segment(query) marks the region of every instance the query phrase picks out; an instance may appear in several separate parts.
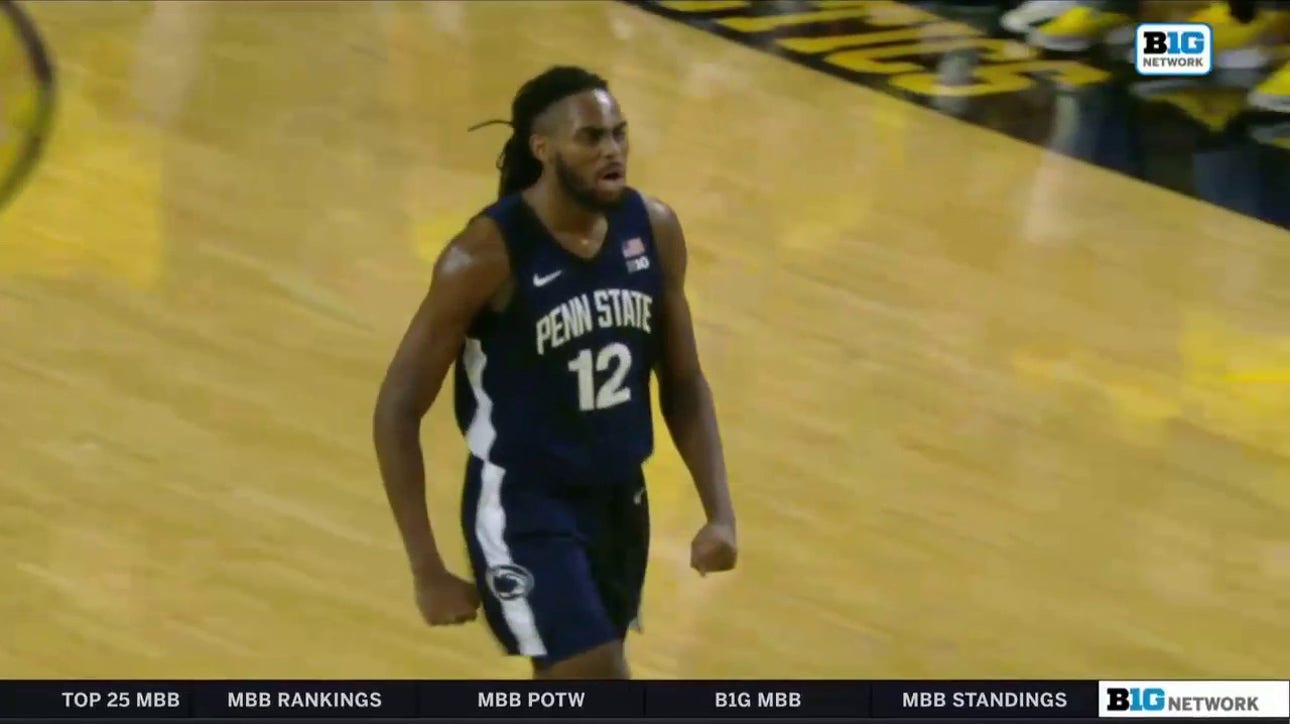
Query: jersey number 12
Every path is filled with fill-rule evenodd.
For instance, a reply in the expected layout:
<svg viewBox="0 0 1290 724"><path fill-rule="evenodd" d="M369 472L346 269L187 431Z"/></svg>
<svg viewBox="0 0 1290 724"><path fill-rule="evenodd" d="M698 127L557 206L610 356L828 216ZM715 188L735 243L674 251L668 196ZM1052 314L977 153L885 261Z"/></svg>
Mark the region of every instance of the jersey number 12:
<svg viewBox="0 0 1290 724"><path fill-rule="evenodd" d="M592 350L586 349L580 352L576 358L569 363L568 368L577 375L579 403L581 411L603 410L631 400L631 389L622 386L632 362L630 349L622 343L612 343L600 349L594 356ZM608 371L610 375L597 390L595 383L595 373L603 373Z"/></svg>

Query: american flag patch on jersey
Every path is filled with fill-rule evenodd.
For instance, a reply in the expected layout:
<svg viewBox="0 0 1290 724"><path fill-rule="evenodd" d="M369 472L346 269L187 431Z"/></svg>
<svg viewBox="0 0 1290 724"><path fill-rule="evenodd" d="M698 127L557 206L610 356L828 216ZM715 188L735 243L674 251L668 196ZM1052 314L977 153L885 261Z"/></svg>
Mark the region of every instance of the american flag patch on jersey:
<svg viewBox="0 0 1290 724"><path fill-rule="evenodd" d="M635 237L623 243L622 247L622 251L625 258L630 258L641 255L645 253L645 248L641 237Z"/></svg>

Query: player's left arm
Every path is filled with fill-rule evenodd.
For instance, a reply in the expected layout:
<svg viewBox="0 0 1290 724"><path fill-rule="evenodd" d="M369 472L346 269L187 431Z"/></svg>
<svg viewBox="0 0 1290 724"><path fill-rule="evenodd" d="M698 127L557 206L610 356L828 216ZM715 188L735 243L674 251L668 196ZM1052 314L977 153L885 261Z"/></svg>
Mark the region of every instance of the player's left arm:
<svg viewBox="0 0 1290 724"><path fill-rule="evenodd" d="M702 573L733 569L736 560L735 515L727 480L727 473L712 392L701 366L685 286L688 256L684 234L675 213L661 201L649 199L647 203L664 284L660 314L662 350L657 370L661 411L674 443L691 474L708 521L692 544L692 566Z"/></svg>

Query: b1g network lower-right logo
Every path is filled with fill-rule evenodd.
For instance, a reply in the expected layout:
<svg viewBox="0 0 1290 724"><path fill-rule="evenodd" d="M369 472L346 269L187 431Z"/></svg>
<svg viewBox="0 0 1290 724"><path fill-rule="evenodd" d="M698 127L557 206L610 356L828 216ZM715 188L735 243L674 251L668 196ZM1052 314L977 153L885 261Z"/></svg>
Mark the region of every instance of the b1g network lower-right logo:
<svg viewBox="0 0 1290 724"><path fill-rule="evenodd" d="M1210 74L1213 69L1213 31L1210 25L1203 23L1145 23L1137 26L1134 43L1134 56L1135 68L1141 76L1202 76Z"/></svg>
<svg viewBox="0 0 1290 724"><path fill-rule="evenodd" d="M1182 718L1290 718L1290 682L1284 681L1102 681L1099 686L1099 717L1145 718L1156 717Z"/></svg>

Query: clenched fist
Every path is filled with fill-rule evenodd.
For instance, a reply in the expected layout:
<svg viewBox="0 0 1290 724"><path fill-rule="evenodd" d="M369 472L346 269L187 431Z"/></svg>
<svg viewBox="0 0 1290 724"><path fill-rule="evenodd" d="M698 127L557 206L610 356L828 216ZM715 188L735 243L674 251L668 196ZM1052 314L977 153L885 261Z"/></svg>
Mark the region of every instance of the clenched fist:
<svg viewBox="0 0 1290 724"><path fill-rule="evenodd" d="M702 575L712 572L728 571L735 567L737 556L736 536L733 523L717 522L709 522L699 530L692 542L691 551L691 566Z"/></svg>
<svg viewBox="0 0 1290 724"><path fill-rule="evenodd" d="M477 610L480 604L478 593L473 584L446 571L416 577L414 582L417 605L424 620L431 626L455 625L473 621L477 616Z"/></svg>

